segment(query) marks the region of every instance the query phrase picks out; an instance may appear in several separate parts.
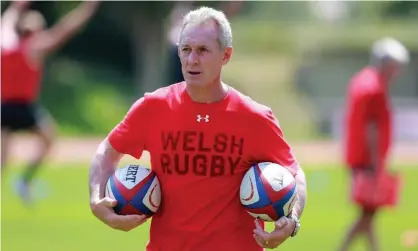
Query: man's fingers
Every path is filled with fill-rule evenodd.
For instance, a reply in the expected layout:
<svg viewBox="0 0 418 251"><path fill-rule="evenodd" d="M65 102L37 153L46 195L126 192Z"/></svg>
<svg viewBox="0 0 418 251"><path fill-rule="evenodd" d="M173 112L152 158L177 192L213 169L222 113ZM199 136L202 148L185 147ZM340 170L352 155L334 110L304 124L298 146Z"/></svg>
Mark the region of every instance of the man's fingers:
<svg viewBox="0 0 418 251"><path fill-rule="evenodd" d="M254 234L264 243L268 241L271 237L270 236L271 234L265 231L264 230L258 218L257 220L256 218L255 223L255 227L256 227L253 231Z"/></svg>
<svg viewBox="0 0 418 251"><path fill-rule="evenodd" d="M123 218L123 225L125 226L130 230L144 223L147 219L145 215L124 215Z"/></svg>
<svg viewBox="0 0 418 251"><path fill-rule="evenodd" d="M282 217L277 221L275 223L276 228L280 228L279 229L284 227L288 224L288 220L287 217Z"/></svg>
<svg viewBox="0 0 418 251"><path fill-rule="evenodd" d="M255 230L254 228L253 232L256 236L260 237L264 234L267 234L264 230L260 223L259 219L255 219L254 224L255 222ZM262 238L261 239L264 241Z"/></svg>
<svg viewBox="0 0 418 251"><path fill-rule="evenodd" d="M105 197L94 203L93 202L92 207L95 214L98 218L111 227L123 231L129 231L138 226L144 223L147 219L146 215L117 215L113 209L117 205L117 201L108 197Z"/></svg>
<svg viewBox="0 0 418 251"><path fill-rule="evenodd" d="M254 223L255 222L256 229L260 230L264 230L263 227L262 227L260 222L259 219L255 219Z"/></svg>
<svg viewBox="0 0 418 251"><path fill-rule="evenodd" d="M116 206L117 202L117 201L108 197L105 197L98 203L101 204L107 207L112 207Z"/></svg>
<svg viewBox="0 0 418 251"><path fill-rule="evenodd" d="M262 239L255 234L253 234L253 236L256 242L260 247L272 249L277 247L279 243L277 243L277 242L273 240L269 241L266 241Z"/></svg>
<svg viewBox="0 0 418 251"><path fill-rule="evenodd" d="M146 221L147 219L145 215L120 215L114 214L111 220L111 226L116 229L118 229L124 231L129 231L140 225Z"/></svg>
<svg viewBox="0 0 418 251"><path fill-rule="evenodd" d="M288 219L286 217L282 217L276 222L275 223L275 227L276 227L274 231L270 233L266 232L261 226L261 224L259 220L255 220L255 228L253 232L254 234L254 238L258 245L259 245L264 248L274 248L278 246L280 244L286 239L284 236L284 232L283 230L288 223Z"/></svg>
<svg viewBox="0 0 418 251"><path fill-rule="evenodd" d="M272 234L266 232L263 230L258 229L254 229L253 233L263 241L265 242L270 240L271 239L270 235Z"/></svg>
<svg viewBox="0 0 418 251"><path fill-rule="evenodd" d="M254 233L257 237L259 237L261 241L267 242L274 238L273 237L271 233L263 232L265 231L261 232L257 230L255 230Z"/></svg>
<svg viewBox="0 0 418 251"><path fill-rule="evenodd" d="M280 217L280 219L273 224L277 227L275 228L282 228L286 226L288 222L288 221L287 217L283 216L284 217Z"/></svg>
<svg viewBox="0 0 418 251"><path fill-rule="evenodd" d="M253 236L257 244L261 247L266 248L265 243L266 245L266 242L260 239L257 235L253 234Z"/></svg>
<svg viewBox="0 0 418 251"><path fill-rule="evenodd" d="M143 223L146 219L146 215L124 215L126 216L122 216L124 217L124 221L134 223L136 225Z"/></svg>
<svg viewBox="0 0 418 251"><path fill-rule="evenodd" d="M140 221L140 225L146 222L148 219L146 216L145 218Z"/></svg>

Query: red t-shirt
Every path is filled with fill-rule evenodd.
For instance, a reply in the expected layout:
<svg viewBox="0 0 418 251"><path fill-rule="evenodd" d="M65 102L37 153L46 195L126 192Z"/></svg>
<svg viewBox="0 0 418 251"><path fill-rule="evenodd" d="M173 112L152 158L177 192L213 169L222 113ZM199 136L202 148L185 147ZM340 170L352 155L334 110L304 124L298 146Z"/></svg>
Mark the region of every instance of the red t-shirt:
<svg viewBox="0 0 418 251"><path fill-rule="evenodd" d="M371 154L369 148L368 137L367 132L369 127L374 123L377 127L378 133L378 167L383 168L391 142L391 113L388 95L387 94L387 83L383 80L375 69L371 67L366 67L353 77L349 84L347 100L348 101L346 117L346 138L345 142L346 154L346 163L352 167L365 167L371 165Z"/></svg>
<svg viewBox="0 0 418 251"><path fill-rule="evenodd" d="M28 60L27 55L28 43L30 42L31 36L21 40L15 48L11 49L6 49L2 47L1 52L1 102L15 101L31 103L36 101L38 97L40 87L42 78L42 69L38 66L31 65L31 64Z"/></svg>
<svg viewBox="0 0 418 251"><path fill-rule="evenodd" d="M143 150L149 151L151 158L151 166L158 176L162 190L162 203L159 210L152 218L150 233L150 240L147 247L147 251L210 251L217 250L240 251L257 251L262 250L253 239L254 220L244 209L239 200L239 189L242 178L253 162L271 161L288 167L294 175L297 170L297 164L289 146L284 139L280 128L270 109L252 100L231 87L224 100L211 104L194 103L185 89L186 83L182 82L147 94L133 105L125 118L109 135L109 141L117 151L140 158Z"/></svg>

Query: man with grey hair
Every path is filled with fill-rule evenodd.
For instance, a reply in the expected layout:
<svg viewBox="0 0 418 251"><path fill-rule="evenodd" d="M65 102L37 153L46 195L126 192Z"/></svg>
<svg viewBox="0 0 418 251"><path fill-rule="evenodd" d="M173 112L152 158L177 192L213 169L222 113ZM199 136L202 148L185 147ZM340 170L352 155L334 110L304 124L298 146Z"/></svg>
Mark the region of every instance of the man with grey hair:
<svg viewBox="0 0 418 251"><path fill-rule="evenodd" d="M118 215L111 209L119 202L103 196L106 183L124 154L128 154L136 158L140 158L144 150L150 153L152 170L156 173L161 185L162 203L159 210L152 218L149 241L146 250L151 251L223 250L236 251L260 251L263 247L275 248L291 236L296 236L300 226L299 218L305 206L306 198L306 182L304 173L298 164L271 109L254 101L223 82L221 78L222 67L230 61L232 54L232 33L229 21L222 12L206 7L202 7L188 13L184 18L180 33L178 51L185 81L146 94L133 105L121 123L116 126L99 146L91 164L89 177L91 209L94 215L110 227L124 231L129 231L145 222L147 215ZM285 167L294 175L297 182L297 198L292 213L287 217L280 218L275 224L275 230L270 233L265 232L261 223L248 214L241 204L239 198L240 184L245 173L254 164L266 161L277 163Z"/></svg>
<svg viewBox="0 0 418 251"><path fill-rule="evenodd" d="M168 36L167 35L169 46L169 58L168 56L169 64L169 84L171 84L184 81L181 67L181 63L178 56L178 36L182 27L182 18L184 14L193 9L193 7L196 3L193 1L185 1L181 2L177 2L174 7L170 14ZM242 7L244 1L228 1L226 2L221 2L218 4L220 8L225 14L228 19L236 15Z"/></svg>
<svg viewBox="0 0 418 251"><path fill-rule="evenodd" d="M373 225L377 210L384 205L385 201L376 202L372 199L357 199L355 195L360 187L359 180L364 177L374 182L381 181L377 178L385 174L387 157L391 144L391 111L389 97L389 85L409 61L409 54L405 47L398 41L393 38L387 37L377 41L372 45L370 64L363 69L352 78L349 84L347 100L345 144L345 164L350 168L352 177L352 199L361 209L360 215L349 231L339 251L346 251L354 239L359 235L365 235L372 251L378 251L378 246ZM376 190L369 194L386 193L375 188L381 186L377 183L372 185ZM393 186L396 184L385 184L385 186ZM364 190L359 194L365 194Z"/></svg>

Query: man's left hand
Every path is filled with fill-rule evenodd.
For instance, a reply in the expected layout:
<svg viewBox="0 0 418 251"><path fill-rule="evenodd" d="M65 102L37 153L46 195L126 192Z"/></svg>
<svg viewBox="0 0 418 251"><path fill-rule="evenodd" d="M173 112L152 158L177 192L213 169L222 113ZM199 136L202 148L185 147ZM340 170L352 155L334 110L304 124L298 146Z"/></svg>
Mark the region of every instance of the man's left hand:
<svg viewBox="0 0 418 251"><path fill-rule="evenodd" d="M291 236L296 226L295 221L289 218L285 217L281 217L278 221L275 222L275 230L270 233L266 232L262 227L258 219L255 220L255 225L256 227L253 232L253 235L256 241L261 247L266 248L272 249L277 247L283 243L287 238Z"/></svg>

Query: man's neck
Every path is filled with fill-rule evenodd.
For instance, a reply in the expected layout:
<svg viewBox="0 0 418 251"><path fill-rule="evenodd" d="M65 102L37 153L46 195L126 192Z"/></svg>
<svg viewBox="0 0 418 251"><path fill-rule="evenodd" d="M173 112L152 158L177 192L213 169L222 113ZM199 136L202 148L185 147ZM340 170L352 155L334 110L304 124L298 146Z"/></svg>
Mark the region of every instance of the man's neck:
<svg viewBox="0 0 418 251"><path fill-rule="evenodd" d="M186 90L191 99L195 102L200 103L206 103L208 104L217 102L221 100L227 95L229 88L226 84L220 81L209 85L205 86L190 85L186 84Z"/></svg>
<svg viewBox="0 0 418 251"><path fill-rule="evenodd" d="M383 71L380 67L371 65L372 69L373 67L374 69L377 73L382 83L385 87L386 88L388 88L388 85L391 79L390 78L390 77L385 74L384 69Z"/></svg>

